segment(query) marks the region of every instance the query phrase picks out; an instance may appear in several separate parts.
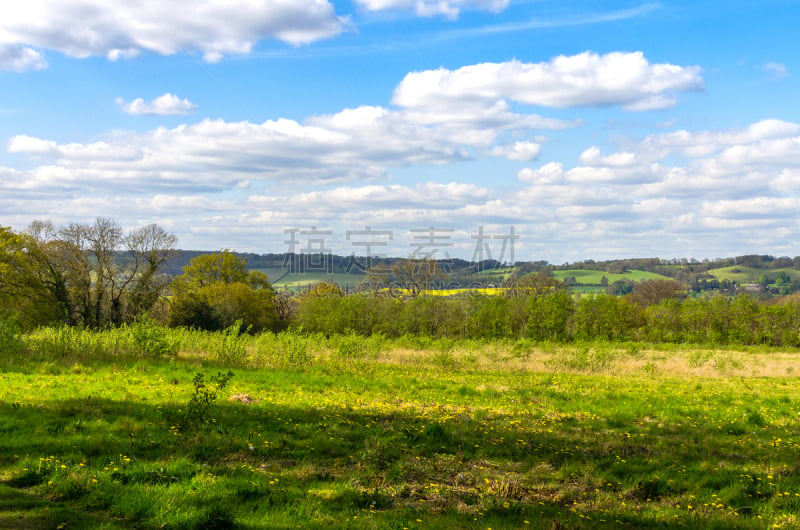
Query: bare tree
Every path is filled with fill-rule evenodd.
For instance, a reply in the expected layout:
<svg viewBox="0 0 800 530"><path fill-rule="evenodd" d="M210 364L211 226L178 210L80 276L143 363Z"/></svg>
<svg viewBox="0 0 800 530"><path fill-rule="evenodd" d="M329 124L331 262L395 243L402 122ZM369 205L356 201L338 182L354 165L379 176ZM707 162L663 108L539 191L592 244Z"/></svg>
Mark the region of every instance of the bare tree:
<svg viewBox="0 0 800 530"><path fill-rule="evenodd" d="M33 257L37 267L37 275L63 312L65 321L70 324L97 327L120 324L153 307L168 281L159 271L175 250L176 238L156 225L149 225L124 234L123 230L113 219L99 218L91 225L73 223L57 230L50 221L34 221L27 231L36 243Z"/></svg>

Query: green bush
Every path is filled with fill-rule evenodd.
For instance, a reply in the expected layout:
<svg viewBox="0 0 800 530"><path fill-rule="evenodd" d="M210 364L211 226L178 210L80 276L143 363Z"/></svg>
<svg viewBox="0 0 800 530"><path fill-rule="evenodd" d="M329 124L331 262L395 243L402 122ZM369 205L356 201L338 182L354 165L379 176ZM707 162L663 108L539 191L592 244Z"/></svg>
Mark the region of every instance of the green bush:
<svg viewBox="0 0 800 530"><path fill-rule="evenodd" d="M16 316L7 316L0 319L0 354L16 354L20 352L24 349L24 344L22 340L20 330Z"/></svg>
<svg viewBox="0 0 800 530"><path fill-rule="evenodd" d="M273 368L298 368L310 365L314 357L312 350L312 340L299 329L291 329L277 333L268 332L260 334L255 339L256 360Z"/></svg>
<svg viewBox="0 0 800 530"><path fill-rule="evenodd" d="M176 355L180 347L178 341L174 340L167 329L153 322L146 316L141 316L134 321L127 329L131 348L131 353L135 356L140 357L157 358Z"/></svg>
<svg viewBox="0 0 800 530"><path fill-rule="evenodd" d="M218 343L216 351L216 358L223 366L240 366L244 364L246 360L247 354L245 342L245 336L241 334L243 332L241 320L237 320L231 325L217 333L218 339Z"/></svg>

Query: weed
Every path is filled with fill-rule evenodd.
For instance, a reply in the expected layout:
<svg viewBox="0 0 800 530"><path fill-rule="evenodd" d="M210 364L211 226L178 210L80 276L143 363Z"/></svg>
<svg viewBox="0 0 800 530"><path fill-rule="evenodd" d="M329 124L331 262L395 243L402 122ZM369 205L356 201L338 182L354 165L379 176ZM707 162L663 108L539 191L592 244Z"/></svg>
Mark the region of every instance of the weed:
<svg viewBox="0 0 800 530"><path fill-rule="evenodd" d="M167 329L155 323L145 315L138 318L127 328L132 348L132 354L137 357L154 358L158 358L168 356L174 356L179 351L179 343L172 339Z"/></svg>
<svg viewBox="0 0 800 530"><path fill-rule="evenodd" d="M216 352L217 360L224 366L240 366L244 365L247 355L244 336L242 334L243 323L241 319L230 326L219 332L219 340Z"/></svg>
<svg viewBox="0 0 800 530"><path fill-rule="evenodd" d="M459 361L451 351L436 351L431 358L431 362L436 366L443 368L452 370L457 368L459 365Z"/></svg>
<svg viewBox="0 0 800 530"><path fill-rule="evenodd" d="M657 364L651 361L647 361L642 367L644 371L648 376L654 377L659 374L659 369Z"/></svg>
<svg viewBox="0 0 800 530"><path fill-rule="evenodd" d="M701 367L713 357L713 353L708 351L697 350L690 353L688 358L688 362L691 367L697 368Z"/></svg>
<svg viewBox="0 0 800 530"><path fill-rule="evenodd" d="M566 348L556 351L549 359L545 361L545 365L554 370L565 369L570 370L596 372L606 370L611 364L616 357L615 351L610 347L604 344L594 347L584 344L580 344L573 348Z"/></svg>
<svg viewBox="0 0 800 530"><path fill-rule="evenodd" d="M363 359L367 355L367 350L364 337L351 333L351 334L340 336L338 339L336 354L339 358L347 360Z"/></svg>
<svg viewBox="0 0 800 530"><path fill-rule="evenodd" d="M194 387L192 396L185 409L185 413L179 425L180 431L194 430L206 424L207 420L207 413L211 406L215 403L219 396L219 392L223 390L233 376L233 372L229 371L225 374L220 372L215 376L211 376L209 384L206 384L204 374L197 372L192 381Z"/></svg>
<svg viewBox="0 0 800 530"><path fill-rule="evenodd" d="M742 363L736 359L728 355L715 358L713 362L713 366L716 371L722 374L730 373L730 371L737 370L742 368Z"/></svg>

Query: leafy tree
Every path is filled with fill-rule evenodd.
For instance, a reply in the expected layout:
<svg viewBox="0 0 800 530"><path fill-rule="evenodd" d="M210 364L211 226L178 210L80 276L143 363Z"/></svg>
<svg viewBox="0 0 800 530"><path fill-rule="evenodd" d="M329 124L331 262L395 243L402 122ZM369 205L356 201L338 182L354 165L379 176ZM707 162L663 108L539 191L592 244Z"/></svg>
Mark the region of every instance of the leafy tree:
<svg viewBox="0 0 800 530"><path fill-rule="evenodd" d="M277 314L274 298L275 294L265 274L248 270L246 261L226 250L219 253L206 254L195 257L183 270L183 274L175 278L171 284L173 292L169 322L170 326L184 326L210 330L223 330L241 320L242 330L249 330L253 333L268 329L273 329L277 324Z"/></svg>
<svg viewBox="0 0 800 530"><path fill-rule="evenodd" d="M425 290L434 288L437 283L445 279L446 275L436 260L429 258L411 258L395 260L390 266L378 265L368 269L366 283L375 293L384 288L397 287L405 290L407 295L416 296Z"/></svg>
<svg viewBox="0 0 800 530"><path fill-rule="evenodd" d="M39 324L48 323L58 319L59 313L43 283L35 273L32 255L35 245L31 238L23 234L19 234L6 227L0 227L0 306L3 312L13 312L17 314L23 327L33 327Z"/></svg>
<svg viewBox="0 0 800 530"><path fill-rule="evenodd" d="M613 296L625 295L630 293L633 291L635 283L633 281L626 279L621 279L615 281L606 287L606 293Z"/></svg>
<svg viewBox="0 0 800 530"><path fill-rule="evenodd" d="M250 271L247 267L247 263L245 259L237 257L231 250L224 250L218 253L203 254L191 259L189 265L183 268L183 274L175 278L172 283L173 292L177 294L190 291L195 291L203 287L217 283L227 284L238 283L244 283L255 289L271 289L266 275L258 271Z"/></svg>
<svg viewBox="0 0 800 530"><path fill-rule="evenodd" d="M55 320L74 325L101 327L132 321L138 314L148 311L157 301L167 283L159 270L173 252L176 239L155 224L124 234L122 228L110 219L98 218L93 225L72 224L57 229L50 221L33 221L25 234L14 234L5 228L0 237L0 261L6 269L0 291L8 292L10 285L14 284L15 296L29 301L24 311L27 321L45 323Z"/></svg>
<svg viewBox="0 0 800 530"><path fill-rule="evenodd" d="M508 296L541 296L549 294L565 288L564 283L543 270L539 272L525 275L520 278L511 278L503 285L507 288L506 292Z"/></svg>
<svg viewBox="0 0 800 530"><path fill-rule="evenodd" d="M685 298L684 287L681 283L673 280L666 280L656 279L636 283L633 286L632 293L627 296L628 300L644 308L658 303L663 300L675 298Z"/></svg>
<svg viewBox="0 0 800 530"><path fill-rule="evenodd" d="M575 301L567 290L559 290L544 296L530 297L528 305L528 317L526 333L528 337L540 340L551 340L562 341L569 338L569 323L575 311Z"/></svg>

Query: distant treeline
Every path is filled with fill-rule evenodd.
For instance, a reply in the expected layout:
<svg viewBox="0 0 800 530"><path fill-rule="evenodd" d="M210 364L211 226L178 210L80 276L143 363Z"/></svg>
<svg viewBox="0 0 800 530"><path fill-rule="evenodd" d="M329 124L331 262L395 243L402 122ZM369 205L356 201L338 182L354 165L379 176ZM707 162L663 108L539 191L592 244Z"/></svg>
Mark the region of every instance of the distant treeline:
<svg viewBox="0 0 800 530"><path fill-rule="evenodd" d="M27 330L43 325L103 329L150 321L175 327L222 330L236 326L243 332L279 331L291 327L329 334L351 333L396 336L408 334L458 338L526 338L539 341L625 340L709 344L762 344L800 348L800 295L766 297L766 280L749 294L720 288L716 296L698 295L692 283L666 279L608 284L609 293L579 296L552 275L552 267L545 262L519 264L512 270L496 262L473 264L463 260L394 259L361 262L363 273L355 294L348 294L333 283L322 283L300 295L276 290L263 269L282 270L278 265L301 266L310 256L299 254L252 255L229 252L210 253L175 251L176 237L155 224L126 232L112 219L99 218L92 224L57 225L38 220L22 233L0 226L0 322ZM604 266L609 273L629 269L659 271L711 268L711 263L670 264L656 259L595 263L586 261L571 267ZM800 260L765 256L743 256L713 263L763 269L786 269ZM433 296L436 289L456 283L471 288L451 297ZM333 268L352 266L354 257L330 257ZM491 296L477 288L496 283ZM182 262L179 276L167 269Z"/></svg>
<svg viewBox="0 0 800 530"><path fill-rule="evenodd" d="M632 271L643 271L655 273L684 283L696 292L707 290L729 290L730 284L710 276L709 271L730 267L741 267L761 270L772 279L780 277L782 272L772 274L768 271L791 270L800 271L800 257L776 257L768 255L744 255L729 258L699 261L693 258L667 259L649 258L620 259L603 261L587 260L556 265L543 261L518 261L513 264L506 264L493 260L485 260L477 263L456 258L434 260L447 274L449 283L460 283L467 286L475 282L483 284L496 283L504 278L498 274L493 276L492 271L513 269L515 276L520 277L532 273L579 269L600 271L612 274L620 274ZM364 275L369 268L389 267L408 258L403 257L385 258L312 254L272 253L262 254L233 252L238 257L246 261L249 268L277 270L299 274L325 272ZM171 275L179 275L192 258L208 253L204 251L178 250L164 266L164 272ZM270 277L271 282L279 279ZM786 276L787 283L792 281Z"/></svg>
<svg viewBox="0 0 800 530"><path fill-rule="evenodd" d="M353 333L364 335L381 334L388 336L415 334L441 338L514 339L528 338L537 341L567 342L577 340L640 341L664 343L684 343L718 345L760 345L800 347L800 296L786 297L769 305L745 294L734 298L722 296L696 299L669 298L650 304L635 297L620 297L604 294L577 298L564 289L546 294L511 296L466 296L455 298L424 296L402 299L384 295L349 295L327 294L303 299L292 322L306 330L328 334Z"/></svg>

